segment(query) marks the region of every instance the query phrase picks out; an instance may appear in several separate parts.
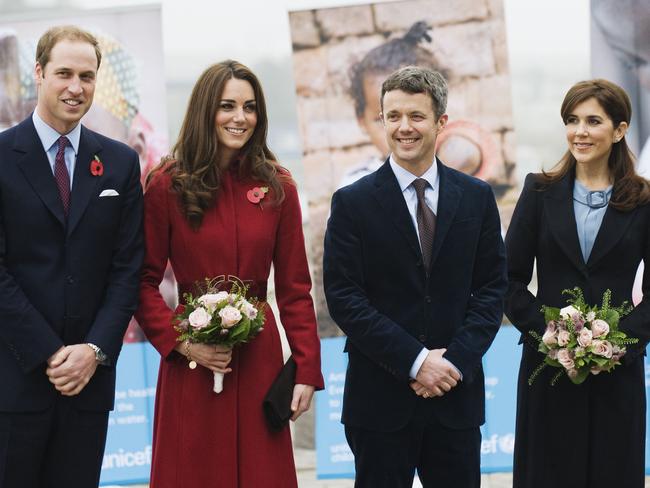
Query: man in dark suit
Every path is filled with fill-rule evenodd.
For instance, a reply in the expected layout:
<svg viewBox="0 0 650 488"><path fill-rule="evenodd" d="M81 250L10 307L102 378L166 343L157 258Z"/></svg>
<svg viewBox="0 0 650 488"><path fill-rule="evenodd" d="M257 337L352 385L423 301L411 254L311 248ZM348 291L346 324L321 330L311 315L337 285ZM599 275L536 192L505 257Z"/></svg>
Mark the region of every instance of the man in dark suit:
<svg viewBox="0 0 650 488"><path fill-rule="evenodd" d="M355 456L356 487L389 488L411 487L416 469L424 487L478 487L480 483L480 426L484 421L484 385L481 359L500 327L506 283L505 256L496 201L488 184L447 167L435 158L435 139L446 124L447 85L441 74L425 68L405 67L390 75L381 86L382 118L391 154L380 170L334 193L324 249L324 283L330 314L347 336L348 365L342 417L348 441Z"/></svg>
<svg viewBox="0 0 650 488"><path fill-rule="evenodd" d="M86 129L78 123L91 106L101 54L94 36L73 26L51 28L40 39L37 47L35 72L38 88L38 102L35 112L20 124L0 134L0 385L0 484L1 488L94 487L98 485L110 409L114 401L115 367L125 329L136 307L139 275L143 252L142 235L142 195L138 157L131 148Z"/></svg>

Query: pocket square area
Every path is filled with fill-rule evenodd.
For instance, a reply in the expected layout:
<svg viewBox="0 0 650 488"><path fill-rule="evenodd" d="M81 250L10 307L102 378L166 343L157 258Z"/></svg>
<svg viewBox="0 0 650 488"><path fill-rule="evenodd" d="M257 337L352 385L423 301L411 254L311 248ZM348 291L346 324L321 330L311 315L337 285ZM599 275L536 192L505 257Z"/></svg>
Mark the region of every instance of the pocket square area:
<svg viewBox="0 0 650 488"><path fill-rule="evenodd" d="M102 197L119 196L119 194L116 190L112 189L106 189L102 191L99 196L100 198Z"/></svg>

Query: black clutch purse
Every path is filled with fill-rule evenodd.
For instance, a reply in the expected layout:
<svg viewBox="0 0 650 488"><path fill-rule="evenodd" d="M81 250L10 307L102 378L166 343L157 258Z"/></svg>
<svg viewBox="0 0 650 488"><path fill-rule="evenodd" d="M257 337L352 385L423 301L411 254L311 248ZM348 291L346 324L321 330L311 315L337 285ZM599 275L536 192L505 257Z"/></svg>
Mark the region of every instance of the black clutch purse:
<svg viewBox="0 0 650 488"><path fill-rule="evenodd" d="M293 414L291 408L291 404L295 382L296 368L295 360L290 356L269 389L263 401L263 410L270 430L274 431L278 431L285 427Z"/></svg>

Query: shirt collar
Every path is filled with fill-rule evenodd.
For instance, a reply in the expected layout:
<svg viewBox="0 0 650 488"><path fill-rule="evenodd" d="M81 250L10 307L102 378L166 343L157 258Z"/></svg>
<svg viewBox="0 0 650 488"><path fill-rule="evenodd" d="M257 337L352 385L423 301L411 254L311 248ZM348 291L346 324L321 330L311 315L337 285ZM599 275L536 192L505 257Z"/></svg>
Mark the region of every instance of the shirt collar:
<svg viewBox="0 0 650 488"><path fill-rule="evenodd" d="M413 174L396 163L391 153L389 160L389 163L397 179L399 185L402 192L414 182L418 177ZM436 190L438 175L437 159L434 157L433 163L423 175L419 177L428 181L432 189Z"/></svg>
<svg viewBox="0 0 650 488"><path fill-rule="evenodd" d="M32 117L33 122L37 133L45 151L49 151L51 147L55 144L61 135L65 135L68 139L74 151L75 155L78 154L78 150L80 138L81 124L77 124L74 129L67 134L60 134L54 129L41 119L36 110L34 110Z"/></svg>
<svg viewBox="0 0 650 488"><path fill-rule="evenodd" d="M591 191L578 180L574 179L573 199L583 205L588 206L591 208L601 208L607 205L611 197L613 186L611 185L603 190L595 191Z"/></svg>

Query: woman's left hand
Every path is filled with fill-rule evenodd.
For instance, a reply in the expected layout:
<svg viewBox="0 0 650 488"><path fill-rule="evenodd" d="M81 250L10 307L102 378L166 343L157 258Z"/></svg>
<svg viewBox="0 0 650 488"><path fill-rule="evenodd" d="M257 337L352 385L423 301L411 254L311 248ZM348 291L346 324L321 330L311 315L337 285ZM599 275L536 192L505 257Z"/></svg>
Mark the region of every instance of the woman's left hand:
<svg viewBox="0 0 650 488"><path fill-rule="evenodd" d="M314 386L301 384L295 384L293 392L293 396L291 404L291 410L294 412L291 418L292 421L297 420L301 414L305 412L310 408L311 402L314 392Z"/></svg>

